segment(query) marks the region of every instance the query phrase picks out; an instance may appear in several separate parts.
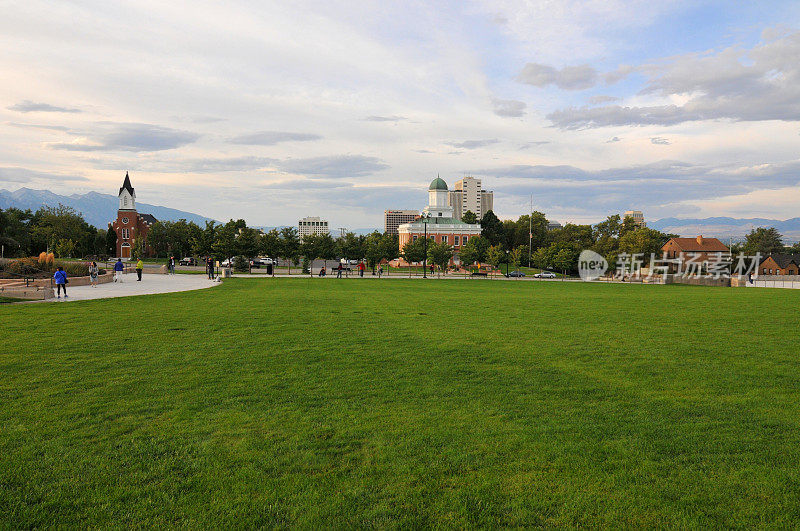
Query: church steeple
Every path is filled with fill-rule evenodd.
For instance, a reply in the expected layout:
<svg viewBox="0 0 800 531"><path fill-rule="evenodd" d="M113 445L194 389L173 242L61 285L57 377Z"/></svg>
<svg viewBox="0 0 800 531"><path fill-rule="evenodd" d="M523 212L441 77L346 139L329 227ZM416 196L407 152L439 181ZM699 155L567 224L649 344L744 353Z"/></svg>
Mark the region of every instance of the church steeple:
<svg viewBox="0 0 800 531"><path fill-rule="evenodd" d="M135 191L131 183L128 172L126 171L125 179L122 186L119 191L119 210L136 210L135 203Z"/></svg>

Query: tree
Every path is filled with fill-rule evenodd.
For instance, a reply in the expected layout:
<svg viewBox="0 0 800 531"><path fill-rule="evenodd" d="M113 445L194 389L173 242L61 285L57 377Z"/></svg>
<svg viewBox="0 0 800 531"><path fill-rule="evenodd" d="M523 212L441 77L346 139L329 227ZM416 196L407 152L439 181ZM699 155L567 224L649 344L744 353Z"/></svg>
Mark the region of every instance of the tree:
<svg viewBox="0 0 800 531"><path fill-rule="evenodd" d="M782 241L782 235L774 228L765 228L762 227L753 229L746 237L742 248L744 253L749 256L753 256L758 253L765 255L781 252L784 248Z"/></svg>
<svg viewBox="0 0 800 531"><path fill-rule="evenodd" d="M468 210L463 214L462 218L462 222L470 224L474 224L478 223L477 215L470 210Z"/></svg>
<svg viewBox="0 0 800 531"><path fill-rule="evenodd" d="M619 252L623 253L634 254L640 253L645 264L649 263L652 255L660 257L662 253L661 249L664 244L669 238L664 234L656 230L644 227L639 228L626 233L619 238Z"/></svg>
<svg viewBox="0 0 800 531"><path fill-rule="evenodd" d="M291 274L291 266L292 264L296 266L299 264L300 254L300 241L298 235L297 229L293 227L285 227L280 230L281 245L280 252L281 257L285 259L289 265L289 274Z"/></svg>
<svg viewBox="0 0 800 531"><path fill-rule="evenodd" d="M235 255L237 250L236 242L237 230L233 221L220 226L215 230L213 243L211 247L211 251L215 258L220 259L227 259L231 258Z"/></svg>
<svg viewBox="0 0 800 531"><path fill-rule="evenodd" d="M109 257L115 257L117 252L116 246L117 240L117 236L116 231L111 228L109 228L106 233L105 246L105 250Z"/></svg>
<svg viewBox="0 0 800 531"><path fill-rule="evenodd" d="M528 252L528 246L518 246L513 249L509 255L509 266L516 270L520 264L523 259L527 260Z"/></svg>
<svg viewBox="0 0 800 531"><path fill-rule="evenodd" d="M441 243L431 242L428 246L428 260L440 267L440 272L445 271L449 263L453 256L453 247L446 243L440 242Z"/></svg>
<svg viewBox="0 0 800 531"><path fill-rule="evenodd" d="M372 268L373 275L376 266L382 259L384 256L383 252L384 250L382 243L383 237L379 232L375 231L366 237L365 244L365 256L368 267Z"/></svg>
<svg viewBox="0 0 800 531"><path fill-rule="evenodd" d="M414 263L422 262L426 256L425 251L425 245L424 238L416 238L418 239L407 242L402 248L401 255L405 261L409 264L409 276L411 276L411 264Z"/></svg>
<svg viewBox="0 0 800 531"><path fill-rule="evenodd" d="M282 241L281 236L277 229L272 229L260 238L259 247L260 253L267 257L276 258L281 254Z"/></svg>
<svg viewBox="0 0 800 531"><path fill-rule="evenodd" d="M481 230L481 235L488 240L489 244L493 246L501 244L504 242L504 235L503 224L490 209L483 217L480 222L482 231Z"/></svg>
<svg viewBox="0 0 800 531"><path fill-rule="evenodd" d="M260 234L258 230L246 227L242 229L239 229L239 233L236 239L235 247L238 254L250 259L254 258L258 254Z"/></svg>
<svg viewBox="0 0 800 531"><path fill-rule="evenodd" d="M209 256L212 254L212 250L216 237L216 233L219 227L214 220L205 222L205 227L197 234L193 237L191 246L193 253L200 256Z"/></svg>
<svg viewBox="0 0 800 531"><path fill-rule="evenodd" d="M459 257L462 264L466 268L475 263L479 264L486 260L486 253L489 247L489 244L487 240L481 236L473 236L460 249Z"/></svg>
<svg viewBox="0 0 800 531"><path fill-rule="evenodd" d="M499 245L493 245L489 247L486 253L486 260L492 265L496 268L499 268L501 263L503 263L505 259L505 252L502 247L503 246Z"/></svg>
<svg viewBox="0 0 800 531"><path fill-rule="evenodd" d="M54 249L54 253L58 258L62 258L71 257L73 252L75 248L75 244L72 240L67 238L65 239L62 238L55 242Z"/></svg>
<svg viewBox="0 0 800 531"><path fill-rule="evenodd" d="M337 257L337 246L335 241L329 233L325 233L318 236L316 241L317 253L317 257L323 259L325 267L327 265L327 260L335 260Z"/></svg>
<svg viewBox="0 0 800 531"><path fill-rule="evenodd" d="M303 265L303 273L307 273L312 274L312 266L313 260L319 256L319 244L318 244L320 236L315 234L310 234L303 237L300 244L299 252L303 259L302 263Z"/></svg>

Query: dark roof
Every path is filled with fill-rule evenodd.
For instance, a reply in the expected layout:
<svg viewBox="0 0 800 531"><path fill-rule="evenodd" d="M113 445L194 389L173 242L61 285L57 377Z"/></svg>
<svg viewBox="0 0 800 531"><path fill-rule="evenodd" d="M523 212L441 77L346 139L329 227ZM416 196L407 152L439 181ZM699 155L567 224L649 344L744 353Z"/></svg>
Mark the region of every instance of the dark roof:
<svg viewBox="0 0 800 531"><path fill-rule="evenodd" d="M700 236L696 238L673 238L666 243L662 248L666 246L672 240L680 250L690 252L729 252L728 247L723 244L718 238L707 238Z"/></svg>
<svg viewBox="0 0 800 531"><path fill-rule="evenodd" d="M128 172L126 172L126 174L123 185L119 190L118 195L122 193L123 190L127 189L131 195L132 197L134 194L134 189L131 184Z"/></svg>
<svg viewBox="0 0 800 531"><path fill-rule="evenodd" d="M149 214L139 214L139 216L143 221L149 225L153 224L157 222L157 220L153 215Z"/></svg>
<svg viewBox="0 0 800 531"><path fill-rule="evenodd" d="M793 262L796 265L800 266L800 255L783 254L779 253L777 254L771 254L766 257L762 260L762 263L769 258L772 258L777 264L779 268L784 269L789 266L789 264Z"/></svg>

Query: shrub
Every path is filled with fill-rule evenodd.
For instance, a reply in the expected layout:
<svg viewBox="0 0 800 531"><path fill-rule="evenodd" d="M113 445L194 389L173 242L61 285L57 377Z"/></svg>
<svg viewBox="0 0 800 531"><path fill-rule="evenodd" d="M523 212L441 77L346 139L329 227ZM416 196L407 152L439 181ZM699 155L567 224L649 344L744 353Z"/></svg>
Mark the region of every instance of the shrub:
<svg viewBox="0 0 800 531"><path fill-rule="evenodd" d="M46 263L51 266L54 264L55 258L54 254L51 252L47 254L46 259Z"/></svg>
<svg viewBox="0 0 800 531"><path fill-rule="evenodd" d="M240 272L249 271L249 262L246 257L242 256L243 255L239 255L234 258L233 264L235 270Z"/></svg>
<svg viewBox="0 0 800 531"><path fill-rule="evenodd" d="M44 251L42 251L39 255L38 260L39 264L43 266L46 263L47 259L47 253Z"/></svg>

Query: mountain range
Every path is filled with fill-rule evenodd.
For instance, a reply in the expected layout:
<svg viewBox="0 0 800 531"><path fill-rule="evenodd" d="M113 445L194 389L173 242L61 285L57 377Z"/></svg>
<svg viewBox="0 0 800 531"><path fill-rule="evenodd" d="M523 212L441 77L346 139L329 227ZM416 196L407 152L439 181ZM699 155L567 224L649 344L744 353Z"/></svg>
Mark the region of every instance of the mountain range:
<svg viewBox="0 0 800 531"><path fill-rule="evenodd" d="M678 234L682 236L692 236L701 235L726 239L741 240L754 228L763 227L767 228L774 227L784 236L784 243L791 243L800 240L800 218L793 218L786 220L780 220L761 218L710 217L690 219L686 218L666 218L646 223L648 227L667 233Z"/></svg>
<svg viewBox="0 0 800 531"><path fill-rule="evenodd" d="M83 194L61 195L44 190L37 190L26 188L21 188L13 192L0 189L0 209L14 207L25 210L30 209L34 211L43 206L58 206L59 203L72 208L81 213L87 222L95 227L105 229L109 223L117 218L117 212L119 204L118 197L112 195L90 192ZM171 208L137 202L137 212L151 214L160 221L175 221L182 219L194 222L203 226L204 222L211 219L200 215Z"/></svg>

